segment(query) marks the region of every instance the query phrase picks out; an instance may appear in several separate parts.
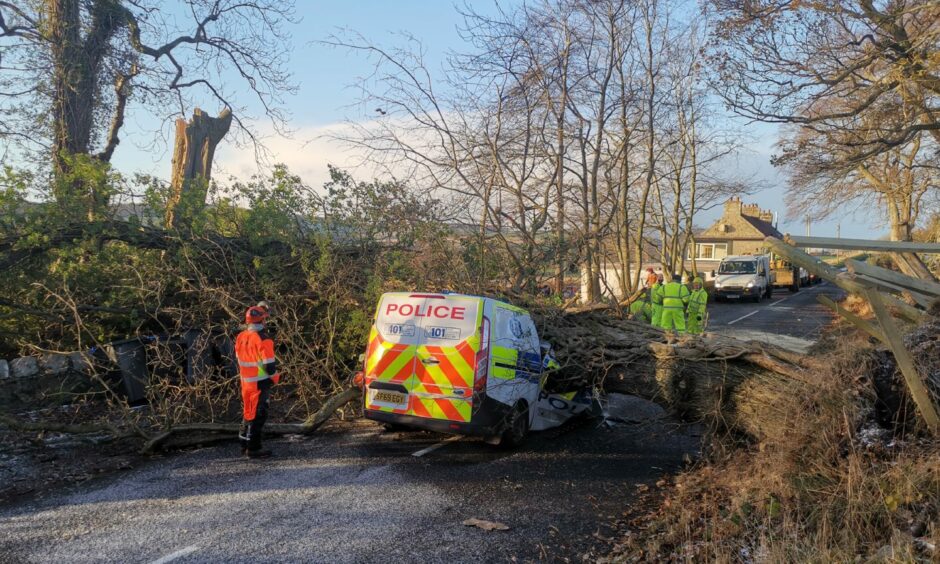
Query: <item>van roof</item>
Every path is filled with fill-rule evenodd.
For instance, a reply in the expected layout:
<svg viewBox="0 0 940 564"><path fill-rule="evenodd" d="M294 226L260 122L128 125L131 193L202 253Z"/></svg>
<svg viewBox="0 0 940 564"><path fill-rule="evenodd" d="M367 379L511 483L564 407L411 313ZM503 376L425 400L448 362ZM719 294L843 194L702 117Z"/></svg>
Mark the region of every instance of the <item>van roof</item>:
<svg viewBox="0 0 940 564"><path fill-rule="evenodd" d="M766 257L766 255L736 255L732 256L728 256L722 259L724 261L729 261L733 260L737 261L748 260L753 261L762 258Z"/></svg>
<svg viewBox="0 0 940 564"><path fill-rule="evenodd" d="M519 307L501 299L484 296L451 292L446 291L442 292L407 292L401 291L399 292L387 292L383 295L418 298L433 298L444 299L452 297L488 300L514 307Z"/></svg>

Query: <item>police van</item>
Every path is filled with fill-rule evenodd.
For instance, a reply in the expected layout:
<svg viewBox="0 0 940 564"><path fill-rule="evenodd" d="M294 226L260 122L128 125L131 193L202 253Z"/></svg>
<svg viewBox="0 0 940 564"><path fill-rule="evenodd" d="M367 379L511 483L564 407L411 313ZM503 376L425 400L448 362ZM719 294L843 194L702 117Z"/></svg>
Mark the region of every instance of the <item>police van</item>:
<svg viewBox="0 0 940 564"><path fill-rule="evenodd" d="M555 426L592 407L590 394L584 391L570 392L564 395L546 393L543 388L545 371L553 362L548 344L540 342L533 320L526 310L492 298L449 293L440 294L395 292L383 294L377 307L360 377L365 417L379 422L440 432L484 436L492 443L511 446L520 445L530 430L540 430Z"/></svg>

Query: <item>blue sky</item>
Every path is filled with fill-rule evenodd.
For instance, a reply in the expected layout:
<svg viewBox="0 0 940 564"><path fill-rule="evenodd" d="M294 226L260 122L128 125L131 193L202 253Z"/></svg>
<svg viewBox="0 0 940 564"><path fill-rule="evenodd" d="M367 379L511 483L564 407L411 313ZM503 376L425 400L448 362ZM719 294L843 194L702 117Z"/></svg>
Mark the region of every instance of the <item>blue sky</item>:
<svg viewBox="0 0 940 564"><path fill-rule="evenodd" d="M447 51L464 48L456 30L463 20L449 0L297 0L297 9L301 22L290 30L293 36L290 68L299 87L298 93L285 99L294 135L289 140L272 135L266 140L274 162L284 162L311 185L318 186L327 179L326 163L341 164L349 157L342 148L323 140L321 136L340 126L347 118L358 119L357 109L347 107L358 95L348 86L371 70L363 57L316 43L344 28L356 31L379 45L401 44L401 32L412 34L423 43L431 70L439 69ZM805 234L803 220L785 221L784 180L768 162L777 133L773 126L757 124L746 127L755 140L750 152L740 155L732 164L744 175L755 175L766 188L745 199L780 213L782 231ZM165 178L169 175L170 155L164 143L151 146L156 123L132 107L122 141L113 162L122 173L143 172ZM843 237L879 237L886 231L878 225L869 225L869 218L879 215L871 212L866 219L848 215L813 224L812 235L835 236L838 223ZM246 176L257 170L252 151L223 142L215 158L215 177L223 175ZM720 215L721 206L698 215L696 223L705 227ZM472 1L474 9L485 12L495 11L492 1ZM211 113L218 112L207 100L204 109ZM264 123L258 123L261 131L271 131ZM164 127L163 137L168 138L170 131Z"/></svg>

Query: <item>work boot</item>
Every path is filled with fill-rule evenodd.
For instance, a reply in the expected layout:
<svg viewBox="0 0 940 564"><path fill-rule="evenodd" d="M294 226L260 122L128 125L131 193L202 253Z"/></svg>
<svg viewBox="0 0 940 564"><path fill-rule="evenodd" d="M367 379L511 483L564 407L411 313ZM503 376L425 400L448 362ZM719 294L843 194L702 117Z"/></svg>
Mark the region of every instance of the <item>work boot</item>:
<svg viewBox="0 0 940 564"><path fill-rule="evenodd" d="M247 450L246 457L252 459L256 459L269 458L272 456L272 452L269 450L264 450L258 449L260 450Z"/></svg>

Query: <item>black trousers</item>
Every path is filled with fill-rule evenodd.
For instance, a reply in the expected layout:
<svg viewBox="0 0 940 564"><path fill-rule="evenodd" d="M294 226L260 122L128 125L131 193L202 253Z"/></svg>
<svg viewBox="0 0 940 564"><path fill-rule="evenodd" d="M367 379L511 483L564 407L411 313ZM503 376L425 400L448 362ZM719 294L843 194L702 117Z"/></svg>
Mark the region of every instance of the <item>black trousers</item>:
<svg viewBox="0 0 940 564"><path fill-rule="evenodd" d="M243 420L239 437L242 448L254 451L261 449L262 431L268 415L268 407L270 390L272 383L269 379L259 383L260 396L254 420Z"/></svg>

